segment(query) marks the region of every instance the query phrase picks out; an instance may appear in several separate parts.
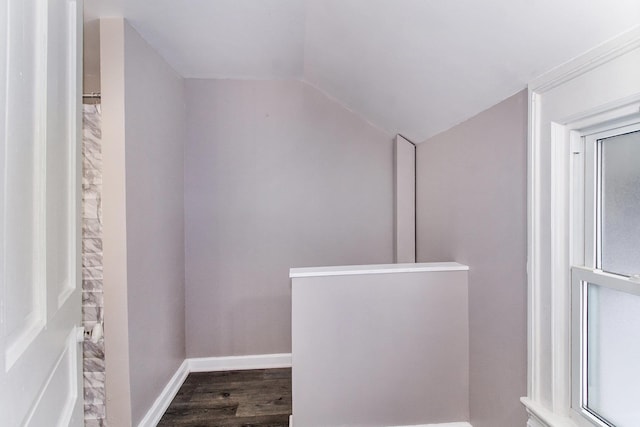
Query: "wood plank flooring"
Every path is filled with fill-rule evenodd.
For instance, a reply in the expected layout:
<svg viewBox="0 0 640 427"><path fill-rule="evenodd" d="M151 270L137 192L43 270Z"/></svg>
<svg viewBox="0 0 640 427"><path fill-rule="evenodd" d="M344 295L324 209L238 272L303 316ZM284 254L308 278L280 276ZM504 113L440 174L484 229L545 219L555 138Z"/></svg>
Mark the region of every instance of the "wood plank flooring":
<svg viewBox="0 0 640 427"><path fill-rule="evenodd" d="M159 427L177 426L200 427L288 427L288 422L291 411L291 369L269 369L265 370L254 370L196 373L190 374L158 424Z"/></svg>

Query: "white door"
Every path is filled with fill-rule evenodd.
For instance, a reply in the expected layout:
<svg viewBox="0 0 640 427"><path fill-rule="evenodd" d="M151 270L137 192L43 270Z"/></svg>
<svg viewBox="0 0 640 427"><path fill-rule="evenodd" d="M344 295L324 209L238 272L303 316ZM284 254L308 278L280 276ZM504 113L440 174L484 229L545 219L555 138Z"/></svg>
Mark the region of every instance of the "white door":
<svg viewBox="0 0 640 427"><path fill-rule="evenodd" d="M81 0L0 0L0 225L0 426L82 426L83 420L81 360L82 354L76 331L81 323L80 232L79 161L81 82Z"/></svg>

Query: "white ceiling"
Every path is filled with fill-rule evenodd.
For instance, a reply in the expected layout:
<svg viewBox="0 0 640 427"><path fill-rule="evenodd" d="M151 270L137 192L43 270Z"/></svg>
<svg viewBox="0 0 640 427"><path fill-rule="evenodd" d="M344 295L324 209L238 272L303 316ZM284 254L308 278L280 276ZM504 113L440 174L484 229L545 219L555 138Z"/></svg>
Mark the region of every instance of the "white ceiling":
<svg viewBox="0 0 640 427"><path fill-rule="evenodd" d="M401 133L416 143L443 131L524 88L531 79L640 23L640 0L243 0L86 0L88 19L98 16L123 16L186 78L302 79L319 88L390 133Z"/></svg>

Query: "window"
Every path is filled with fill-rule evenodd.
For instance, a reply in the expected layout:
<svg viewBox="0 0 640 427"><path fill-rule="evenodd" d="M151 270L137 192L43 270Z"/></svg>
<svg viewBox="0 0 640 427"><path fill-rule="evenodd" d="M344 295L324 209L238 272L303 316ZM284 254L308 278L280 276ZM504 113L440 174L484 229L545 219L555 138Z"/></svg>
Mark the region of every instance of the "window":
<svg viewBox="0 0 640 427"><path fill-rule="evenodd" d="M584 236L574 248L573 260L583 260L582 265L572 265L572 408L589 424L602 427L640 427L640 173L640 123L596 132L582 137L580 149L575 151L573 174L574 203L573 232Z"/></svg>

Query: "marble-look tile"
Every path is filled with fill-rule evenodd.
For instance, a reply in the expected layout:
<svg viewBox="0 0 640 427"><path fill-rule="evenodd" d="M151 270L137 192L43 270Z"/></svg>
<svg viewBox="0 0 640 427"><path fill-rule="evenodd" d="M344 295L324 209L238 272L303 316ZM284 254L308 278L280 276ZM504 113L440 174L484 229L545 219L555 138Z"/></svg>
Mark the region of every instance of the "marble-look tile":
<svg viewBox="0 0 640 427"><path fill-rule="evenodd" d="M93 152L85 155L82 159L82 170L102 170L102 154Z"/></svg>
<svg viewBox="0 0 640 427"><path fill-rule="evenodd" d="M101 104L83 104L83 132L84 136L83 141L96 139L99 140L101 139Z"/></svg>
<svg viewBox="0 0 640 427"><path fill-rule="evenodd" d="M82 133L86 137L83 142L83 156L88 159L92 160L97 159L101 160L102 156L101 143L99 135L96 135L90 130L85 129L85 132ZM92 169L100 169L100 167L95 167Z"/></svg>
<svg viewBox="0 0 640 427"><path fill-rule="evenodd" d="M82 232L83 238L102 238L102 227L101 218L93 219L84 218L82 221Z"/></svg>
<svg viewBox="0 0 640 427"><path fill-rule="evenodd" d="M95 420L100 419L104 419L106 414L105 413L105 405L101 404L85 404L84 409L85 419L93 419Z"/></svg>
<svg viewBox="0 0 640 427"><path fill-rule="evenodd" d="M88 306L83 306L82 311L83 321L88 322L98 322L103 321L103 311L102 307Z"/></svg>
<svg viewBox="0 0 640 427"><path fill-rule="evenodd" d="M84 427L107 427L106 420L102 418L94 419L89 418L85 418L85 420Z"/></svg>
<svg viewBox="0 0 640 427"><path fill-rule="evenodd" d="M101 125L99 115L95 112L89 112L89 114L85 111L83 123L83 148L82 152L83 156L83 166L85 170L102 170L101 134Z"/></svg>
<svg viewBox="0 0 640 427"><path fill-rule="evenodd" d="M105 379L105 372L84 372L83 375L84 387L94 387L92 388L104 387Z"/></svg>
<svg viewBox="0 0 640 427"><path fill-rule="evenodd" d="M83 292L84 291L102 291L103 289L103 283L102 279L89 279L87 280L83 280L82 285Z"/></svg>
<svg viewBox="0 0 640 427"><path fill-rule="evenodd" d="M82 189L83 197L85 192L90 192L95 188L98 193L102 195L102 184L87 180L83 180L82 183Z"/></svg>
<svg viewBox="0 0 640 427"><path fill-rule="evenodd" d="M97 220L101 218L101 199L97 198L86 198L83 202L83 210L82 217L88 219L95 219Z"/></svg>
<svg viewBox="0 0 640 427"><path fill-rule="evenodd" d="M99 128L99 124L95 122L95 117L93 123L89 120L84 121L85 128L83 130L83 149L84 147L83 154L86 156L95 155L99 155L102 153L101 146L101 132Z"/></svg>
<svg viewBox="0 0 640 427"><path fill-rule="evenodd" d="M105 401L105 391L104 387L99 387L95 388L92 387L88 388L84 388L84 404L93 404L97 403L100 404Z"/></svg>
<svg viewBox="0 0 640 427"><path fill-rule="evenodd" d="M102 291L82 291L82 305L88 307L104 307L104 297Z"/></svg>
<svg viewBox="0 0 640 427"><path fill-rule="evenodd" d="M85 341L91 339L91 335L92 331L96 324L100 323L96 321L88 321L83 319L82 325L84 329L84 337Z"/></svg>
<svg viewBox="0 0 640 427"><path fill-rule="evenodd" d="M102 244L102 238L82 238L83 250L84 253L103 253Z"/></svg>
<svg viewBox="0 0 640 427"><path fill-rule="evenodd" d="M83 130L83 154L86 156L94 155L98 155L102 153L101 146L101 132L99 123L95 123L97 118L93 117L89 117L88 120L84 120L83 123L85 126Z"/></svg>
<svg viewBox="0 0 640 427"><path fill-rule="evenodd" d="M102 180L102 174L101 170L95 169L87 169L83 168L83 172L82 183L84 185L101 185L103 181ZM85 166L84 163L83 161L83 166Z"/></svg>
<svg viewBox="0 0 640 427"><path fill-rule="evenodd" d="M102 266L99 266L95 267L91 267L83 268L82 271L82 276L83 280L94 279L103 279L103 268Z"/></svg>
<svg viewBox="0 0 640 427"><path fill-rule="evenodd" d="M82 254L82 267L101 267L103 264L103 255L100 251L96 253L86 253Z"/></svg>
<svg viewBox="0 0 640 427"><path fill-rule="evenodd" d="M104 366L105 366L104 361L103 359L97 358L84 358L83 363L84 371L87 372L103 372L105 371Z"/></svg>
<svg viewBox="0 0 640 427"><path fill-rule="evenodd" d="M82 188L82 196L83 200L92 199L97 199L101 198L101 190L100 186L94 184L90 184L88 185L83 185Z"/></svg>
<svg viewBox="0 0 640 427"><path fill-rule="evenodd" d="M92 341L86 340L83 343L83 355L85 360L90 359L95 359L104 360L104 342L105 341L101 340L97 343L93 343ZM90 371L85 369L84 372L96 372L94 371ZM102 372L102 370L97 372Z"/></svg>
<svg viewBox="0 0 640 427"><path fill-rule="evenodd" d="M83 286L82 299L83 324L86 338L83 344L83 365L85 427L106 427L105 412L104 337L95 343L90 340L91 331L96 324L103 321L103 310L104 300L102 291L103 287L102 224L102 205L101 201L102 187L101 114L101 104L83 105L83 134L82 155L83 159L82 188L82 231L83 237L82 267Z"/></svg>

